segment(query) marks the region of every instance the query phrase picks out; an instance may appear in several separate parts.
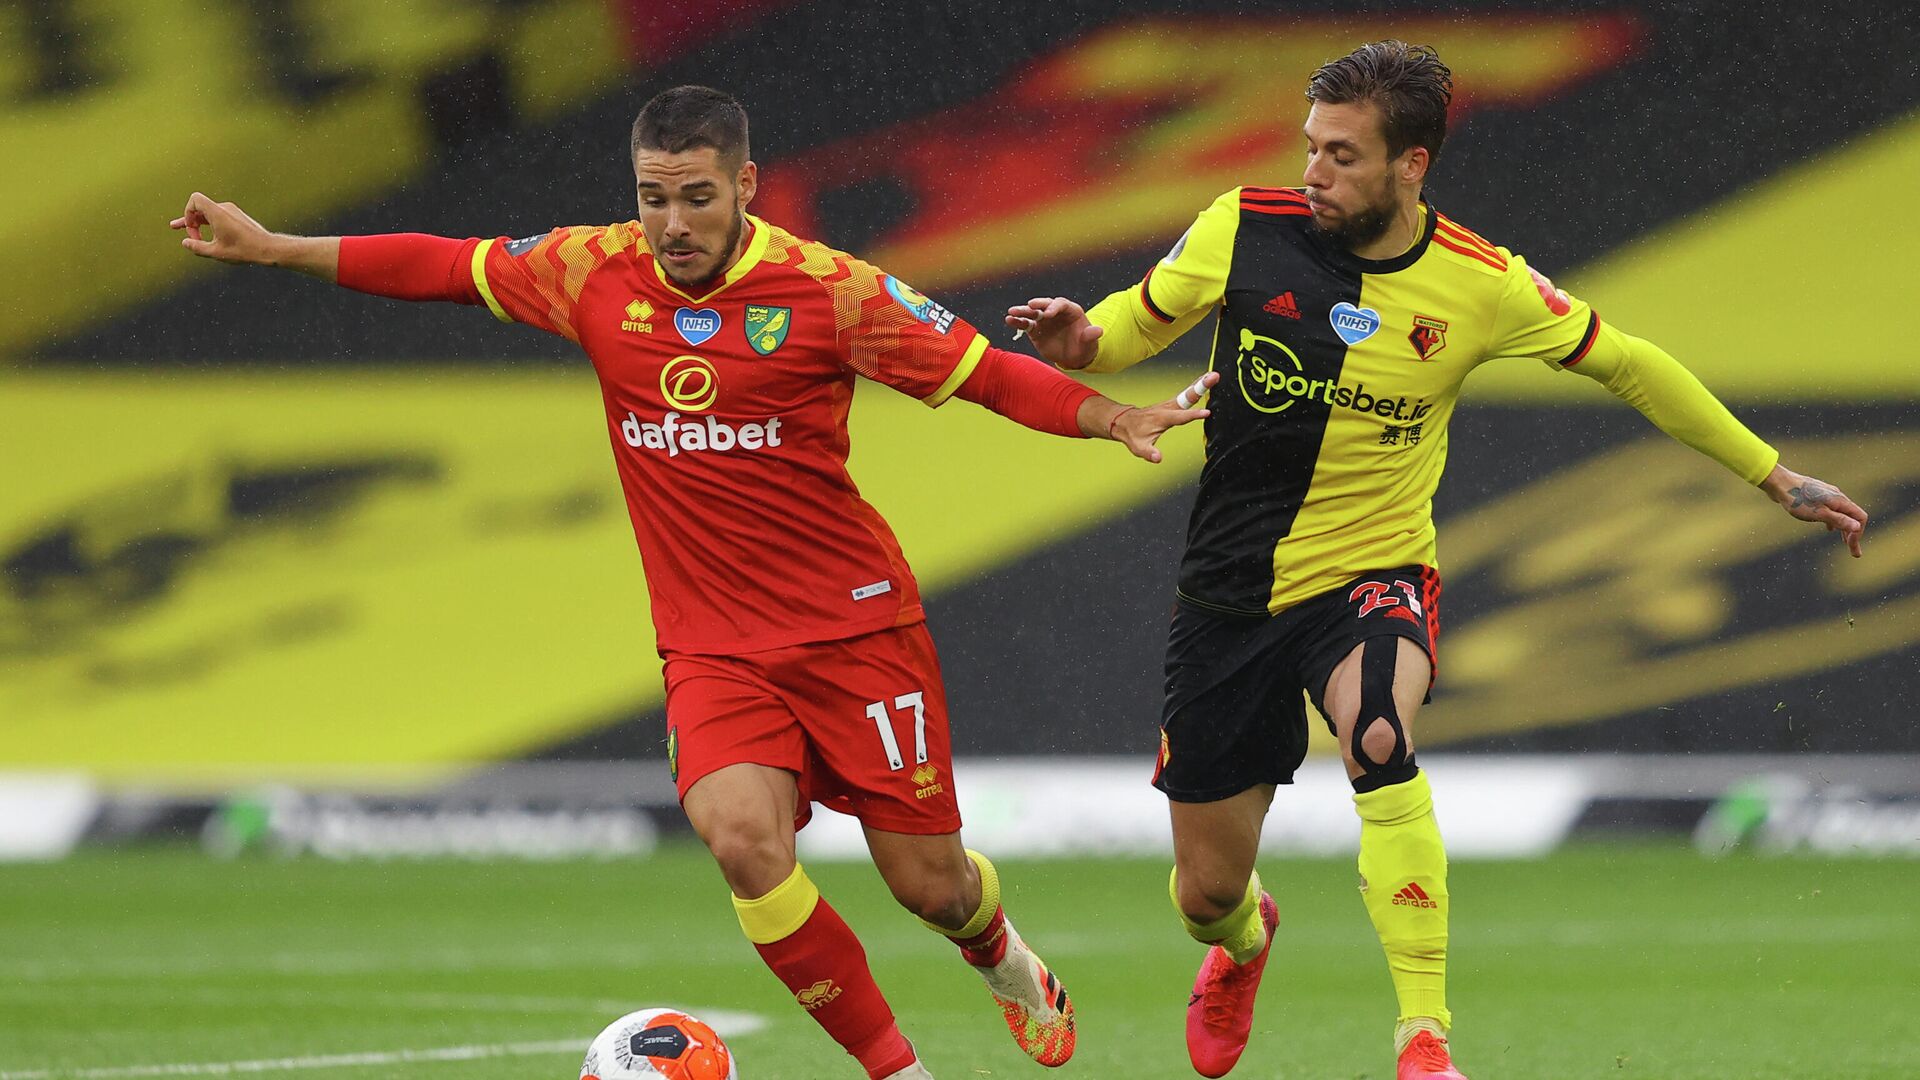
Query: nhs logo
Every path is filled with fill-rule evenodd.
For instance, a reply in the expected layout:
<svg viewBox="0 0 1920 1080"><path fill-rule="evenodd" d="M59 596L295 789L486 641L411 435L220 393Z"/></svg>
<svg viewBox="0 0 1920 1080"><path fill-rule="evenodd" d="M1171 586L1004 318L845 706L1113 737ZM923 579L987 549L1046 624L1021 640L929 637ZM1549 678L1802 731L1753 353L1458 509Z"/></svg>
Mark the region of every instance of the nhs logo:
<svg viewBox="0 0 1920 1080"><path fill-rule="evenodd" d="M1371 308L1359 308L1348 302L1343 301L1331 307L1330 321L1338 336L1349 346L1356 345L1374 335L1382 324L1378 312Z"/></svg>
<svg viewBox="0 0 1920 1080"><path fill-rule="evenodd" d="M722 322L719 312L709 308L695 309L681 307L676 310L674 320L676 328L685 341L692 346L699 346L719 332Z"/></svg>

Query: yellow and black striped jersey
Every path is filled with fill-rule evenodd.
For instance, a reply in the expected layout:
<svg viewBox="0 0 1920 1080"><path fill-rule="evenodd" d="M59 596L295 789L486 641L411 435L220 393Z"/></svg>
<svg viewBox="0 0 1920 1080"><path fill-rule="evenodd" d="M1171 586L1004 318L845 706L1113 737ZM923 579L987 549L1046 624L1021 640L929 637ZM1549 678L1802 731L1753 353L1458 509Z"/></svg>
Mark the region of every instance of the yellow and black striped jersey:
<svg viewBox="0 0 1920 1080"><path fill-rule="evenodd" d="M1438 567L1431 502L1447 457L1447 426L1463 379L1483 361L1526 357L1596 377L1671 432L1758 484L1778 458L1663 352L1605 326L1587 304L1559 289L1518 255L1488 242L1422 202L1419 239L1402 255L1384 260L1359 259L1315 227L1303 191L1243 186L1218 198L1139 284L1109 296L1088 313L1105 331L1092 372L1120 370L1157 352L1212 313L1216 316L1211 365L1222 377L1209 402L1205 458L1179 580L1181 597L1204 607L1241 614L1275 613L1370 571L1417 564Z"/></svg>

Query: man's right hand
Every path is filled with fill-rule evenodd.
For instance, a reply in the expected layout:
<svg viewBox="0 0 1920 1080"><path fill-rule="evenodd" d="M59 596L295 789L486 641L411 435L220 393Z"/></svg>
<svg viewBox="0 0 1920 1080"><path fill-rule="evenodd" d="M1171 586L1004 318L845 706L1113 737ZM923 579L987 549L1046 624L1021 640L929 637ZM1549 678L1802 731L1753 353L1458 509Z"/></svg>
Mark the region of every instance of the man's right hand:
<svg viewBox="0 0 1920 1080"><path fill-rule="evenodd" d="M1005 321L1008 326L1028 335L1040 357L1063 369L1076 370L1085 368L1095 359L1103 329L1090 323L1083 308L1072 300L1056 297L1041 297L1008 309Z"/></svg>
<svg viewBox="0 0 1920 1080"><path fill-rule="evenodd" d="M181 216L169 222L172 229L188 233L181 241L183 247L198 256L234 264L280 266L331 281L337 280L339 245L338 237L306 237L272 233L231 202L216 202L200 192L194 192L189 199Z"/></svg>
<svg viewBox="0 0 1920 1080"><path fill-rule="evenodd" d="M216 202L198 191L191 195L181 216L170 222L170 228L188 233L182 240L183 247L197 255L230 263L272 265L276 263L275 236L231 202Z"/></svg>

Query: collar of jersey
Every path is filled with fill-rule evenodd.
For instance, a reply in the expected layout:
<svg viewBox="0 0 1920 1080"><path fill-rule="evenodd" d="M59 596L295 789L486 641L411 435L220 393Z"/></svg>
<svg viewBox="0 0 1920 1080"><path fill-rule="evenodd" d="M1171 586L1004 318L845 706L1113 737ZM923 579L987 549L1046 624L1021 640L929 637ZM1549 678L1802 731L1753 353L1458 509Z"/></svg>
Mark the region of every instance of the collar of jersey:
<svg viewBox="0 0 1920 1080"><path fill-rule="evenodd" d="M1407 251L1389 259L1374 260L1361 258L1341 246L1323 241L1316 229L1307 231L1336 262L1363 274L1383 274L1396 272L1410 267L1422 257L1430 244L1436 228L1438 214L1423 197L1419 202L1423 212L1423 222L1419 238Z"/></svg>
<svg viewBox="0 0 1920 1080"><path fill-rule="evenodd" d="M677 287L665 273L656 256L652 260L652 265L661 284L670 291L694 303L702 303L737 282L755 267L763 258L769 242L769 226L762 220L749 214L746 219L752 224L754 231L746 250L733 266L729 268L718 285L699 296L694 296Z"/></svg>

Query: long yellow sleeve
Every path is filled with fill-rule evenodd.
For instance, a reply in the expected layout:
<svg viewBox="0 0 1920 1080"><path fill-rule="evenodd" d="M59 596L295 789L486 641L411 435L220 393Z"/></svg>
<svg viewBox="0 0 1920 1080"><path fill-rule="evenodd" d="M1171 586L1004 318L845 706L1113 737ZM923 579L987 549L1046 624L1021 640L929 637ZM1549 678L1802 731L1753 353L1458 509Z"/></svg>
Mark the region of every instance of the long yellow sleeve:
<svg viewBox="0 0 1920 1080"><path fill-rule="evenodd" d="M1089 310L1088 320L1104 330L1095 359L1086 369L1097 374L1122 370L1157 354L1217 309L1223 297L1239 221L1239 187L1224 193L1202 212L1169 253L1134 286L1113 293Z"/></svg>
<svg viewBox="0 0 1920 1080"><path fill-rule="evenodd" d="M1746 427L1684 366L1654 343L1621 332L1602 321L1592 351L1570 370L1597 380L1612 394L1632 405L1665 433L1715 460L1753 485L1762 482L1778 462L1780 454Z"/></svg>
<svg viewBox="0 0 1920 1080"><path fill-rule="evenodd" d="M1096 356L1086 370L1095 373L1109 373L1126 369L1162 351L1209 314L1211 309L1201 309L1187 313L1170 323L1154 318L1139 298L1145 283L1112 293L1088 311L1089 321L1104 329Z"/></svg>

